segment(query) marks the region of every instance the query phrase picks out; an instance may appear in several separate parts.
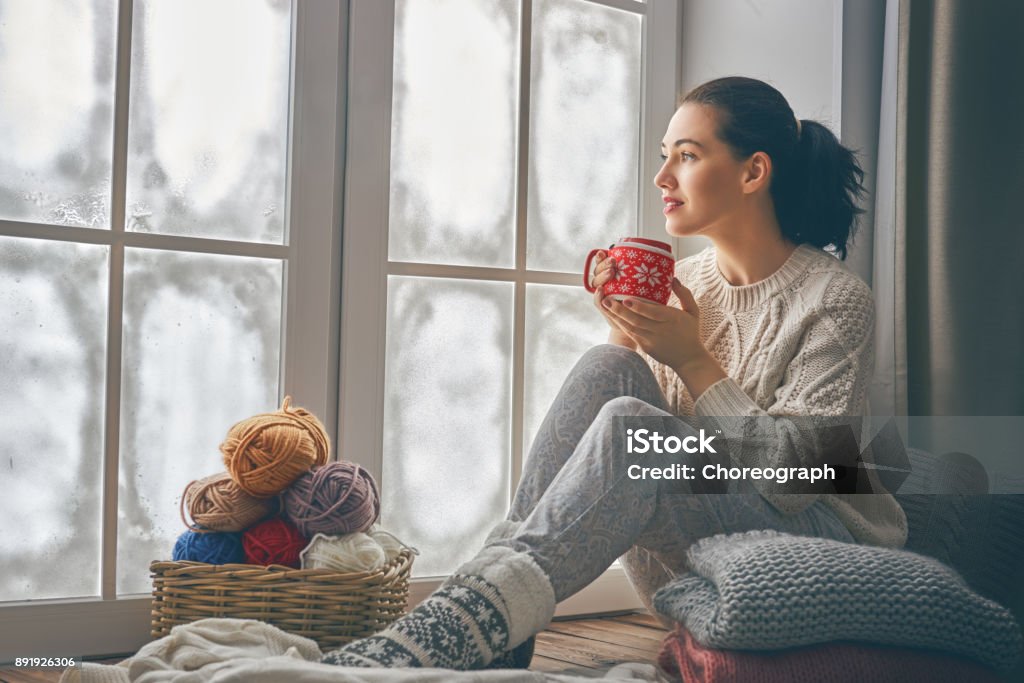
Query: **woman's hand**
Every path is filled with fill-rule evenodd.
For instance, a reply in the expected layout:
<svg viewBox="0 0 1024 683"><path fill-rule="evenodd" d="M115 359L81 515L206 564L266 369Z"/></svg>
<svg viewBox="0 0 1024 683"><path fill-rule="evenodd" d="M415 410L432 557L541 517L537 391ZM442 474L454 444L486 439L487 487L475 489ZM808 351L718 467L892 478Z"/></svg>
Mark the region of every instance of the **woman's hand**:
<svg viewBox="0 0 1024 683"><path fill-rule="evenodd" d="M652 358L673 369L686 386L691 396L695 401L711 386L727 376L719 363L704 346L699 337L700 310L692 294L678 279L673 278L672 288L682 308L629 299L619 302L606 297L601 302L615 326Z"/></svg>
<svg viewBox="0 0 1024 683"><path fill-rule="evenodd" d="M626 333L648 355L670 368L681 368L686 361L700 354L707 352L700 341L700 311L689 290L677 279L672 278L672 289L683 308L668 306L631 299L621 301L605 298L600 302L607 312L606 316L619 329Z"/></svg>
<svg viewBox="0 0 1024 683"><path fill-rule="evenodd" d="M639 346L646 353L656 360L678 372L690 362L696 359L704 359L709 355L699 338L699 309L693 295L677 278L673 278L672 289L681 304L682 308L645 302L635 299L627 299L621 302L605 297L600 300L595 299L599 306L604 306L606 313L605 317Z"/></svg>
<svg viewBox="0 0 1024 683"><path fill-rule="evenodd" d="M607 252L602 250L595 254L595 273L592 283L595 289L594 296L594 304L605 319L611 329L608 342L635 350L638 344L618 325L618 319L602 304L606 299L602 286L617 276L618 272L617 265L613 258L608 257Z"/></svg>

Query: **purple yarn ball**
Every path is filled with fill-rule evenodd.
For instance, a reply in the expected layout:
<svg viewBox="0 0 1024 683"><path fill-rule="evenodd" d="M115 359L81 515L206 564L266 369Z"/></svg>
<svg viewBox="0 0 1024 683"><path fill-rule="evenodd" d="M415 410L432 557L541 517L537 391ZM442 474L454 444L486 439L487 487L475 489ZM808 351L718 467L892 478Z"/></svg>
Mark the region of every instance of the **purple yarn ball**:
<svg viewBox="0 0 1024 683"><path fill-rule="evenodd" d="M379 517L380 503L377 485L368 471L353 462L341 461L314 468L300 476L282 494L284 516L296 526L305 537L311 538L318 532L328 535L339 535L365 531L370 528Z"/></svg>
<svg viewBox="0 0 1024 683"><path fill-rule="evenodd" d="M181 534L175 544L172 555L173 561L192 561L216 564L245 563L245 556L240 533L219 532L207 533L199 533L189 530Z"/></svg>

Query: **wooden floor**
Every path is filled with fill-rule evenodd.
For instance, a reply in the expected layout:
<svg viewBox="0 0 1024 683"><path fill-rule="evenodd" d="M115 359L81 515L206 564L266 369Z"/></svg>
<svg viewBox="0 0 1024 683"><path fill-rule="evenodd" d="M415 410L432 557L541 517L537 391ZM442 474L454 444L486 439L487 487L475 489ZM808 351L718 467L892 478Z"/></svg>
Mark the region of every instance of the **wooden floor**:
<svg viewBox="0 0 1024 683"><path fill-rule="evenodd" d="M569 620L552 622L548 629L537 636L535 652L530 668L537 671L569 673L576 675L599 677L614 665L623 662L655 662L660 643L666 634L663 626L654 618L646 614L635 613L613 617ZM60 671L14 670L0 667L0 683L36 683L57 682L60 677ZM110 659L101 663L116 663L120 659Z"/></svg>
<svg viewBox="0 0 1024 683"><path fill-rule="evenodd" d="M623 662L638 662L655 663L661 642L667 633L663 625L650 615L637 613L614 617L558 621L552 622L547 630L538 634L534 656L530 668L537 671L568 673L598 677L613 666Z"/></svg>

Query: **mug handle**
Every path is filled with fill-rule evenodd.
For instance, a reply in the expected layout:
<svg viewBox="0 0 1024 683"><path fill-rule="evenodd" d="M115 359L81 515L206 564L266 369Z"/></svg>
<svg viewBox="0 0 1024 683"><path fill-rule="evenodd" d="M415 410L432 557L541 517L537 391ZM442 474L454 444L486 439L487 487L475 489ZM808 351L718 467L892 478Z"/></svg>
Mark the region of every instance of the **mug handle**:
<svg viewBox="0 0 1024 683"><path fill-rule="evenodd" d="M591 293L595 293L596 289L591 283L590 273L592 260L599 251L604 251L601 249L592 249L586 258L583 274L583 284L586 290Z"/></svg>

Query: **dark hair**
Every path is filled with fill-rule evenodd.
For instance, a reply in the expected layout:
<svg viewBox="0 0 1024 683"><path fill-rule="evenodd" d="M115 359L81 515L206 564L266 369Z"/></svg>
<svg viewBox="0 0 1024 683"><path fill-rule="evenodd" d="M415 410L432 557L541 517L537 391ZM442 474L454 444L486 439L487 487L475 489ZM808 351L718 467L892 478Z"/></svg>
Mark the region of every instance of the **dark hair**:
<svg viewBox="0 0 1024 683"><path fill-rule="evenodd" d="M817 121L801 120L799 126L790 105L777 89L759 80L743 77L728 77L709 81L693 89L680 100L680 104L695 103L714 107L718 113L718 136L730 147L737 158L744 159L761 150L771 158L773 167L770 190L776 213L783 235L796 244L807 243L820 248L832 245L841 259L846 259L848 245L856 228L856 217L864 211L857 206L857 200L864 194L863 180L864 174L852 151L843 146L831 131Z"/></svg>

